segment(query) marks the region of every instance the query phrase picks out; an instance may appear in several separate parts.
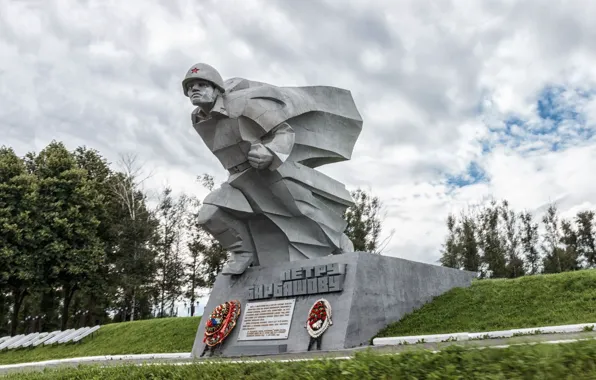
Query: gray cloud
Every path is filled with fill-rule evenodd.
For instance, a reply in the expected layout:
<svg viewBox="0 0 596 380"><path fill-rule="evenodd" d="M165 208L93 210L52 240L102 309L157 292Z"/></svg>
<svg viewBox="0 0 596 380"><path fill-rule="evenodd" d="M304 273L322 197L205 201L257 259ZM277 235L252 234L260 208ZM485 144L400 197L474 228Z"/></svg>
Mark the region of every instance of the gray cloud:
<svg viewBox="0 0 596 380"><path fill-rule="evenodd" d="M381 0L307 1L258 0L252 1L133 1L110 3L99 1L60 2L50 1L0 1L0 144L11 143L21 153L42 148L53 139L63 140L70 146L83 143L102 152L112 162L121 153L132 152L149 161L165 173L176 173L177 185L205 171L214 174L220 182L226 175L191 127L189 115L192 108L179 89L182 77L191 64L201 61L215 65L225 77L240 76L281 85L327 84L350 89L366 121L352 161L322 169L351 187L369 187L387 201L389 224L399 229L389 250L395 254L435 261L445 215L450 208L483 198L488 193L517 197L514 182L507 175L536 178L535 195L519 195L518 202L536 199L538 203L563 191L552 179L548 164L539 172L518 162L513 143L508 153L497 152L483 156L479 139L488 136L493 142L498 134L487 131L487 122L499 126L510 112L523 112L535 118L533 107L540 89L550 83L593 89L596 79L593 63L596 56L596 4L592 1L550 2L547 7L543 1L481 1L441 2L426 0L398 2ZM444 188L444 175L461 173L470 161L479 160L494 182L455 191ZM581 196L566 198L565 207L570 208L573 202L594 202L590 185L582 182ZM574 168L556 167L557 175ZM551 135L552 142L564 137ZM490 106L479 107L487 99ZM194 190L194 182L184 186Z"/></svg>

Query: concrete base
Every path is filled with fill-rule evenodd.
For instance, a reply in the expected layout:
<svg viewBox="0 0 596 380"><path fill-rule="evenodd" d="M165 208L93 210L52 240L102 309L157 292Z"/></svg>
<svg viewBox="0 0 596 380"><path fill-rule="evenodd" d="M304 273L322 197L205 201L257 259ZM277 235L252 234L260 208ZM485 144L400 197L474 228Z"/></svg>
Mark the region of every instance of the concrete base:
<svg viewBox="0 0 596 380"><path fill-rule="evenodd" d="M425 304L435 297L453 288L469 286L476 273L416 262L398 258L359 252L354 252L314 259L282 263L267 267L261 266L249 268L245 273L239 276L227 276L219 275L215 283L198 329L192 353L197 358L204 350L203 335L207 317L216 306L224 302L235 299L240 300L244 312L247 302L260 302L259 300L248 301L248 288L253 285L279 282L280 273L288 269L337 263L346 264L344 284L342 292L297 296L288 339L279 340L237 341L242 319L241 314L236 327L217 351L222 356L238 356L259 355L264 353L281 352L293 353L306 351L310 338L305 327L308 312L315 301L323 296L331 303L333 324L322 336L322 350L340 350L369 344L371 338L382 328Z"/></svg>

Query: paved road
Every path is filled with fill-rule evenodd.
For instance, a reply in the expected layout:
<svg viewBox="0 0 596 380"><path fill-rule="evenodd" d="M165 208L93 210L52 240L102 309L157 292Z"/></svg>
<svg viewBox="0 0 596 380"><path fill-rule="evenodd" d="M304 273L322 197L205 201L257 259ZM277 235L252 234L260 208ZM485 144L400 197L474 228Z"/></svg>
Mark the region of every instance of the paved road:
<svg viewBox="0 0 596 380"><path fill-rule="evenodd" d="M299 353L258 356L238 358L207 358L191 360L190 355L185 353L173 354L123 355L108 357L99 357L64 359L68 361L55 360L33 363L23 363L7 365L0 365L0 375L12 372L38 371L46 368L59 367L76 367L80 365L112 365L135 364L183 364L211 362L232 362L239 363L255 361L284 361L324 359L347 360L353 357L356 353L368 350L381 354L398 354L406 351L423 349L437 351L455 344L470 348L502 348L516 345L546 343L553 344L560 344L574 342L579 340L596 338L596 332L583 332L579 333L555 334L543 334L497 339L475 340L452 342L428 343L412 345L374 347L370 346L338 351L315 351Z"/></svg>

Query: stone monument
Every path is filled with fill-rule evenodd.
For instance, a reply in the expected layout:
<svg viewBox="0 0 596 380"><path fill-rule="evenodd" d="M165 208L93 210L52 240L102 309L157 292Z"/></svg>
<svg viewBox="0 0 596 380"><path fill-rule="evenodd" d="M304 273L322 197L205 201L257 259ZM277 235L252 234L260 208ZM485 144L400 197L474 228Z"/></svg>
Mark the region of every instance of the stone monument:
<svg viewBox="0 0 596 380"><path fill-rule="evenodd" d="M280 87L241 78L223 79L216 69L204 63L197 63L189 69L182 83L184 93L196 107L191 116L192 125L207 146L229 173L228 180L205 198L199 213L200 223L233 256L216 280L205 311L206 316L219 305L240 303L239 325L222 314L221 318L202 318L193 349L195 357L204 352L203 334L206 325L213 334L210 341L226 356L305 351L311 347L315 338L318 348L326 350L347 348L365 344L381 328L453 287L469 285L475 274L426 264L354 251L352 243L344 233L347 224L343 217L344 211L354 203L344 185L316 170L320 166L350 159L363 123L350 91L326 86ZM218 330L219 325L225 326L225 334Z"/></svg>
<svg viewBox="0 0 596 380"><path fill-rule="evenodd" d="M342 184L314 169L319 166L349 159L362 127L362 121L349 91L328 87L279 87L238 78L225 81L213 67L205 64L197 64L190 68L182 84L184 92L197 107L192 114L192 125L229 174L228 180L204 199L201 213L203 226L233 255L231 262L223 269L223 274L241 274L249 265L262 265L321 257L353 250L352 243L344 233L346 222L342 219L343 211L353 203L350 194Z"/></svg>

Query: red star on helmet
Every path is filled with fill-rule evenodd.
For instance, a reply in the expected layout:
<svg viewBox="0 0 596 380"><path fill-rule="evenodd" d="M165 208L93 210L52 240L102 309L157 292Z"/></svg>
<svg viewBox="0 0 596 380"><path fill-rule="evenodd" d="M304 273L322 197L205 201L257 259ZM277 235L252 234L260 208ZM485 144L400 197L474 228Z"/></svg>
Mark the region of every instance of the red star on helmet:
<svg viewBox="0 0 596 380"><path fill-rule="evenodd" d="M194 68L190 71L193 73L196 73L200 70L198 68Z"/></svg>

